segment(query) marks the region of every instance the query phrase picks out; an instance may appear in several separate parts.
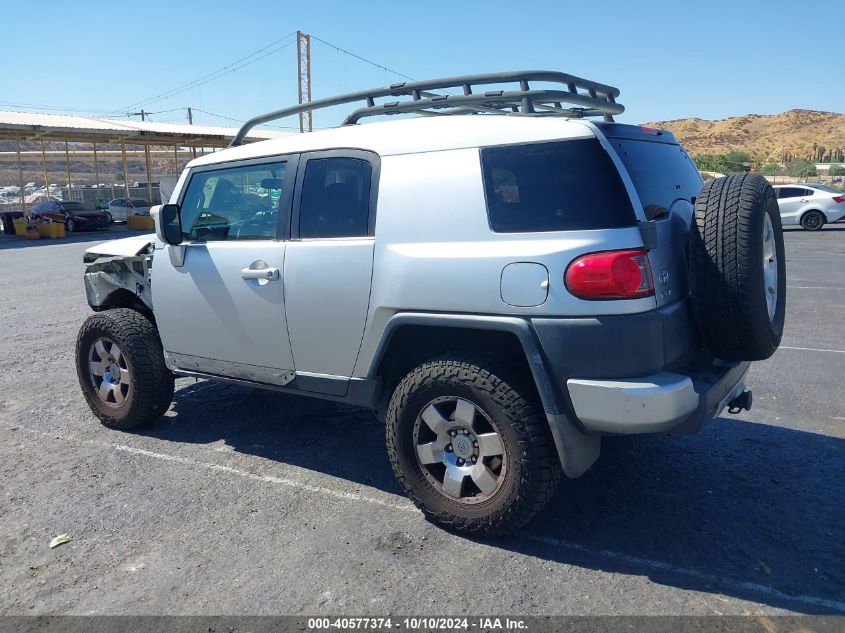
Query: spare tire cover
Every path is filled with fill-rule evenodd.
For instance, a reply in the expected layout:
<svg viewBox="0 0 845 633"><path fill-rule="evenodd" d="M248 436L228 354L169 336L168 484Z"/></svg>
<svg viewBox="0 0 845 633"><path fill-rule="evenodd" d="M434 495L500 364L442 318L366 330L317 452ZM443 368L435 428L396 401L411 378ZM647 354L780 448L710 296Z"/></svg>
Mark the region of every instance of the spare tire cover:
<svg viewBox="0 0 845 633"><path fill-rule="evenodd" d="M786 275L782 227L776 195L767 180L759 174L734 174L707 182L695 202L695 213L690 235L689 278L690 301L697 328L708 351L716 357L727 360L762 360L770 357L776 350L781 340L785 321Z"/></svg>

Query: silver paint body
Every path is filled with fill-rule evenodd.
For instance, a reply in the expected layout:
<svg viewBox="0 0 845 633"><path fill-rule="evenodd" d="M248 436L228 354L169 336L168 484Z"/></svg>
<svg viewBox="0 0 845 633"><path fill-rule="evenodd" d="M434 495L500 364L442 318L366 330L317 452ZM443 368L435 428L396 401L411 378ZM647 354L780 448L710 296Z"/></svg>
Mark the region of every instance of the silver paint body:
<svg viewBox="0 0 845 633"><path fill-rule="evenodd" d="M328 390L341 395L349 381L369 376L389 319L400 313L479 315L488 318L621 315L647 312L685 296L683 261L672 232L686 230L692 210L690 203L673 205L671 222L661 223L650 255L657 295L641 299L599 302L582 300L567 292L563 275L569 263L582 254L595 251L642 248L644 239L638 227L542 233L493 233L488 224L479 148L494 145L598 137L618 168L640 222L646 218L627 171L599 129L587 121L555 118L474 116L421 118L346 127L244 145L201 157L188 164L169 201L176 203L193 169L243 160L289 156L317 150L347 148L371 151L380 157L375 237L284 241L276 240L217 242L168 246L157 240L152 277L152 296L157 324L171 369L200 372L283 385L294 376L327 378L339 386ZM637 418L636 433L661 429L691 406L690 385L664 377L642 386L623 381L569 382L576 410L610 430L629 419L631 406L649 400L655 402ZM280 271L277 280L244 279L241 272L260 262Z"/></svg>

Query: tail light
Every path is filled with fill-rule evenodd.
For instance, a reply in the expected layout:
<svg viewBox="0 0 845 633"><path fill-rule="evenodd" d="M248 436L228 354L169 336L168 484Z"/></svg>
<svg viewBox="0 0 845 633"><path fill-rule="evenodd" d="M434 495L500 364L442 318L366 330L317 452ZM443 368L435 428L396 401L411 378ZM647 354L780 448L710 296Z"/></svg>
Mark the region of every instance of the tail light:
<svg viewBox="0 0 845 633"><path fill-rule="evenodd" d="M845 202L845 197L841 196L833 196L833 201L835 201L837 203L842 203L844 200Z"/></svg>
<svg viewBox="0 0 845 633"><path fill-rule="evenodd" d="M570 292L579 298L591 300L639 298L654 295L654 288L651 270L646 252L642 250L622 250L586 254L573 261L568 267L565 273L565 283Z"/></svg>

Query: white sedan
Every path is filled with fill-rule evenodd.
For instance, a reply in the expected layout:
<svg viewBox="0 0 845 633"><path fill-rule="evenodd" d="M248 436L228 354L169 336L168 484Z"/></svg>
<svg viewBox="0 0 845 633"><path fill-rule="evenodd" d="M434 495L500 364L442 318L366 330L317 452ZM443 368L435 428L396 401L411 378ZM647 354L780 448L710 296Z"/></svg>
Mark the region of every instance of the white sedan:
<svg viewBox="0 0 845 633"><path fill-rule="evenodd" d="M806 230L812 231L819 230L826 223L833 223L845 218L845 192L820 184L794 184L773 186L777 194L781 218L783 226L794 225L799 225Z"/></svg>
<svg viewBox="0 0 845 633"><path fill-rule="evenodd" d="M129 215L149 215L152 203L145 199L135 199L119 198L119 199L110 200L108 210L115 222L126 222Z"/></svg>

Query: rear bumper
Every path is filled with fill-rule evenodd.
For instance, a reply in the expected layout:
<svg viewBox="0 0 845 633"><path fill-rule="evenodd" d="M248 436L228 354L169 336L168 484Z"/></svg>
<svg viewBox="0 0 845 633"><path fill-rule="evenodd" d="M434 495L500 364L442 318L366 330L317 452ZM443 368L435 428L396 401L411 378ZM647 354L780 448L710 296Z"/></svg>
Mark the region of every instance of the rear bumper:
<svg viewBox="0 0 845 633"><path fill-rule="evenodd" d="M691 375L669 372L628 380L612 380L568 379L566 384L576 417L587 430L604 434L633 434L663 432L678 428L686 432L694 432L706 421L719 415L728 403L745 390L744 379L751 364L747 362L724 365L714 365Z"/></svg>
<svg viewBox="0 0 845 633"><path fill-rule="evenodd" d="M708 357L699 340L685 301L677 302L646 313L585 318L535 318L532 322L554 384L558 390L564 408L582 430L594 434L630 434L660 432L696 432L704 422L717 416L725 405L745 389L744 380L751 363L725 363Z"/></svg>

